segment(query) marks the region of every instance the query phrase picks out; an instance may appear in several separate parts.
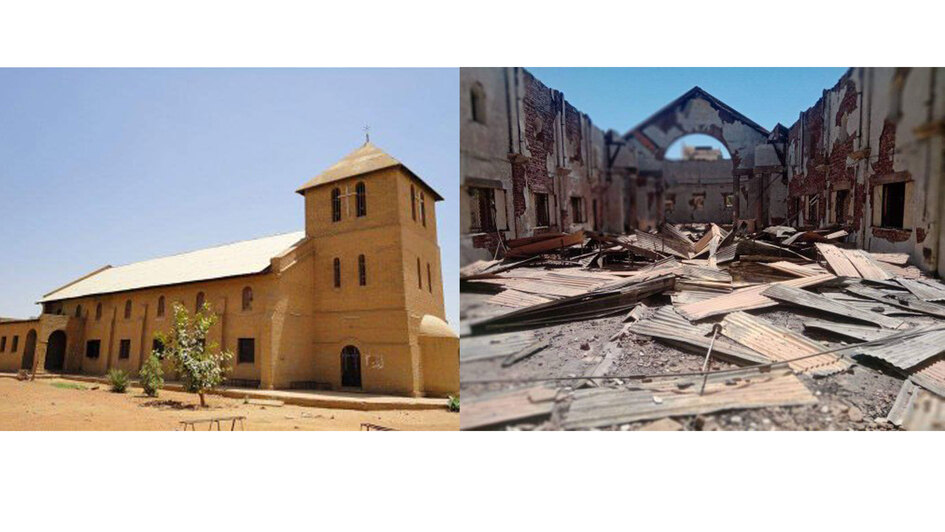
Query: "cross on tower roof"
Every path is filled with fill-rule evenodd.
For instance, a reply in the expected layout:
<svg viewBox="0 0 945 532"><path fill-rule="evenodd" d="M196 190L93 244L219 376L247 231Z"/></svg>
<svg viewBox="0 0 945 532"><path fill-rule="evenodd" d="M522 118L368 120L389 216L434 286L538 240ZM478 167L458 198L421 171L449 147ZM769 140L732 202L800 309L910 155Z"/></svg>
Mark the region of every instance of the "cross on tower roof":
<svg viewBox="0 0 945 532"><path fill-rule="evenodd" d="M365 133L365 144L370 143L369 132L370 127L366 125L362 128Z"/></svg>

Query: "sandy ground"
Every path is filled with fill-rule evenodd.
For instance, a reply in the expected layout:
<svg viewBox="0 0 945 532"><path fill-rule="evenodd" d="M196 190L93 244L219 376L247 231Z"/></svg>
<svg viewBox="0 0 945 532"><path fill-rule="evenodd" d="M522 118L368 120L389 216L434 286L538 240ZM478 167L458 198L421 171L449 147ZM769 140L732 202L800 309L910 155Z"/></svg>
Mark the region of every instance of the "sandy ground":
<svg viewBox="0 0 945 532"><path fill-rule="evenodd" d="M107 385L54 379L29 382L0 377L0 430L176 430L182 420L234 415L245 416L245 430L264 431L301 430L360 430L361 423L370 423L400 430L459 430L459 414L436 410L365 411L316 408L292 405L268 406L245 404L242 400L207 395L209 408L200 409L197 395L163 390L158 398L147 397L137 388L129 388L128 393L118 394L108 391ZM209 424L201 424L196 430L207 430ZM82 389L64 388L60 386L76 386ZM228 423L222 423L225 431L229 429Z"/></svg>
<svg viewBox="0 0 945 532"><path fill-rule="evenodd" d="M548 341L550 347L510 367L502 368L500 359L463 363L461 367L462 394L465 400L489 392L515 388L520 385L505 383L481 385L468 383L473 380L531 378L550 376L576 376L588 374L609 350L617 350L618 358L608 375L677 373L700 371L705 352L684 351L650 338L628 333L612 343L608 340L625 325L621 316L534 329L538 339ZM819 403L811 406L733 410L706 415L676 417L685 430L897 430L885 418L900 389L903 378L880 366L861 359L849 372L821 379L799 376L817 398ZM789 329L800 332L807 317L825 317L804 309L779 307L750 312ZM507 311L487 304L488 295L462 293L461 302L462 318L470 319ZM553 418L493 427L499 430L558 430ZM650 422L644 421L621 426L601 427L617 430L638 430ZM827 347L841 346L836 337L816 336ZM646 302L654 306L669 304L669 298L658 296ZM712 361L712 370L737 367L722 361ZM908 317L908 322L927 323L934 320L922 317ZM603 385L611 384L604 378Z"/></svg>

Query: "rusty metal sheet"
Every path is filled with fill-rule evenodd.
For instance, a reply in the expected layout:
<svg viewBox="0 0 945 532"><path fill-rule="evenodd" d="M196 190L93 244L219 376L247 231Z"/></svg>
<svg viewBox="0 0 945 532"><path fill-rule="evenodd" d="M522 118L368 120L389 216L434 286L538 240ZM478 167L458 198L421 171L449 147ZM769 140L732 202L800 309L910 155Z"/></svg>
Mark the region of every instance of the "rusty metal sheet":
<svg viewBox="0 0 945 532"><path fill-rule="evenodd" d="M638 230L635 230L634 234L635 238L635 245L644 249L664 254L670 254L682 258L689 259L693 257L691 246L687 246L683 243L660 235L656 235Z"/></svg>
<svg viewBox="0 0 945 532"><path fill-rule="evenodd" d="M758 285L737 290L731 293L707 300L680 306L676 309L682 316L691 321L695 321L709 317L736 311L763 308L778 305L775 300L762 295L765 290L773 284L780 284L800 288L824 283L835 278L832 274L826 273L816 276L793 279L776 283Z"/></svg>
<svg viewBox="0 0 945 532"><path fill-rule="evenodd" d="M896 281L919 299L926 301L945 301L945 285L928 280L922 279L918 280L902 278L897 278Z"/></svg>
<svg viewBox="0 0 945 532"><path fill-rule="evenodd" d="M886 281L894 277L881 267L879 263L872 258L867 252L857 249L850 250L844 249L839 249L856 269L862 278L875 281Z"/></svg>
<svg viewBox="0 0 945 532"><path fill-rule="evenodd" d="M672 289L675 281L675 276L671 274L663 274L641 281L632 279L619 286L609 285L606 290L602 289L577 296L565 298L517 310L470 324L471 330L474 334L482 334L504 330L541 327L561 323L605 317L629 310L642 299Z"/></svg>
<svg viewBox="0 0 945 532"><path fill-rule="evenodd" d="M908 264L909 259L909 255L905 253L886 253L870 252L870 255L875 259L882 262L900 266L904 266Z"/></svg>
<svg viewBox="0 0 945 532"><path fill-rule="evenodd" d="M874 312L880 312L888 316L921 316L921 313L909 311L901 308L879 302L872 299L858 297L845 292L821 292L822 296L835 300L862 310Z"/></svg>
<svg viewBox="0 0 945 532"><path fill-rule="evenodd" d="M555 250L566 247L584 243L584 231L578 231L574 233L561 235L556 235L520 245L515 245L515 241L508 242L510 247L507 253L507 257L526 257Z"/></svg>
<svg viewBox="0 0 945 532"><path fill-rule="evenodd" d="M937 359L930 363L924 364L910 370L910 375L913 380L924 388L945 398L945 359Z"/></svg>
<svg viewBox="0 0 945 532"><path fill-rule="evenodd" d="M569 408L562 414L562 427L566 429L587 429L667 417L703 414L734 409L759 408L777 406L791 406L815 404L817 400L798 378L785 368L765 372L753 371L737 375L709 375L704 393L699 395L702 377L675 377L655 380L649 383L634 383L632 387L616 388L599 388L575 391Z"/></svg>
<svg viewBox="0 0 945 532"><path fill-rule="evenodd" d="M875 312L861 310L855 307L846 305L839 301L834 300L797 288L775 284L764 291L762 295L781 301L831 314L876 324L889 329L897 329L905 325L904 321Z"/></svg>
<svg viewBox="0 0 945 532"><path fill-rule="evenodd" d="M461 337L460 342L460 362L470 362L504 357L518 352L537 342L537 338L532 330L519 332L471 337Z"/></svg>
<svg viewBox="0 0 945 532"><path fill-rule="evenodd" d="M495 425L550 415L554 407L555 390L542 386L535 386L478 397L474 400L462 399L461 404L462 412L460 418L460 426L461 430L477 429Z"/></svg>
<svg viewBox="0 0 945 532"><path fill-rule="evenodd" d="M627 330L635 334L651 337L667 341L675 345L681 344L686 347L697 348L700 354L704 355L712 339L706 336L711 333L711 326L707 324L701 325L693 325L681 316L670 306L662 307L650 318L636 322L628 326ZM772 362L767 357L746 347L721 337L717 337L713 346L713 356L739 364L761 364Z"/></svg>
<svg viewBox="0 0 945 532"><path fill-rule="evenodd" d="M848 277L861 277L859 272L843 251L832 244L820 243L816 243L815 245L836 275Z"/></svg>
<svg viewBox="0 0 945 532"><path fill-rule="evenodd" d="M906 430L915 431L945 430L945 399L938 397L915 385L911 380L905 381L897 398L887 417L889 421Z"/></svg>
<svg viewBox="0 0 945 532"><path fill-rule="evenodd" d="M787 329L777 326L763 319L740 311L727 315L722 322L722 333L733 340L762 354L774 361L786 361L827 350L823 345ZM847 370L851 364L849 359L833 354L824 354L793 361L787 364L795 371L808 373L814 376L826 376Z"/></svg>
<svg viewBox="0 0 945 532"><path fill-rule="evenodd" d="M936 324L918 327L887 336L885 344L866 346L852 346L848 353L856 355L865 355L880 359L902 370L907 370L939 355L945 353L945 324Z"/></svg>
<svg viewBox="0 0 945 532"><path fill-rule="evenodd" d="M786 261L776 261L778 262L762 263L763 265L779 271L799 277L810 277L828 272L817 264L801 265Z"/></svg>
<svg viewBox="0 0 945 532"><path fill-rule="evenodd" d="M927 314L941 318L945 318L945 306L943 306L923 301L910 294L893 294L859 284L853 284L844 288L850 293L901 308L922 313Z"/></svg>
<svg viewBox="0 0 945 532"><path fill-rule="evenodd" d="M895 331L888 329L881 329L876 327L833 322L824 320L812 319L805 319L803 323L805 330L809 329L830 332L845 337L863 341L869 341L876 340L895 333Z"/></svg>
<svg viewBox="0 0 945 532"><path fill-rule="evenodd" d="M552 301L552 299L538 295L516 290L505 290L489 298L488 303L490 304L514 308L523 308Z"/></svg>

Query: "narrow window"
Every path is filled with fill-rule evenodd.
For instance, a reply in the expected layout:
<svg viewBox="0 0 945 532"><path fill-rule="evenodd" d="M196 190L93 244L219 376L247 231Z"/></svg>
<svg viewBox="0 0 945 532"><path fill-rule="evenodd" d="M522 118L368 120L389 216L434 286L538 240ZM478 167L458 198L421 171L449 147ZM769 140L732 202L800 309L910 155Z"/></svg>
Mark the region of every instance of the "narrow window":
<svg viewBox="0 0 945 532"><path fill-rule="evenodd" d="M0 352L5 352L6 348L7 337L5 336L1 337L0 338Z"/></svg>
<svg viewBox="0 0 945 532"><path fill-rule="evenodd" d="M238 338L238 364L247 363L251 364L254 363L255 353L255 343L253 338Z"/></svg>
<svg viewBox="0 0 945 532"><path fill-rule="evenodd" d="M426 228L426 217L425 200L425 196L423 192L420 192L420 212L422 225Z"/></svg>
<svg viewBox="0 0 945 532"><path fill-rule="evenodd" d="M364 182L359 182L356 186L356 217L362 217L366 215L366 188Z"/></svg>
<svg viewBox="0 0 945 532"><path fill-rule="evenodd" d="M471 230L475 232L492 232L496 230L495 216L496 212L494 190L490 188L474 187L470 187L469 192L471 204L470 205L470 212L472 217L471 224Z"/></svg>
<svg viewBox="0 0 945 532"><path fill-rule="evenodd" d="M693 210L701 210L704 208L706 195L703 191L703 193L694 193L690 200L690 205Z"/></svg>
<svg viewBox="0 0 945 532"><path fill-rule="evenodd" d="M86 357L91 359L95 359L99 358L100 352L100 348L101 340L88 340L86 347Z"/></svg>
<svg viewBox="0 0 945 532"><path fill-rule="evenodd" d="M416 197L415 187L411 184L410 190L411 212L413 221L417 221Z"/></svg>
<svg viewBox="0 0 945 532"><path fill-rule="evenodd" d="M339 289L341 286L341 273L340 258L334 258L333 265L334 287Z"/></svg>
<svg viewBox="0 0 945 532"><path fill-rule="evenodd" d="M815 194L808 199L808 206L807 219L806 221L808 225L816 225L819 219L818 214L819 198L819 194Z"/></svg>
<svg viewBox="0 0 945 532"><path fill-rule="evenodd" d="M419 256L417 259L417 272L418 288L422 290L422 286L421 267L421 262Z"/></svg>
<svg viewBox="0 0 945 532"><path fill-rule="evenodd" d="M18 349L18 343L19 337L17 336L13 336L12 343L11 352L16 352Z"/></svg>
<svg viewBox="0 0 945 532"><path fill-rule="evenodd" d="M252 310L253 292L251 287L245 287L242 291L242 310L247 311Z"/></svg>
<svg viewBox="0 0 945 532"><path fill-rule="evenodd" d="M548 194L536 193L535 195L536 221L537 226L544 227L550 225L550 211L549 207Z"/></svg>
<svg viewBox="0 0 945 532"><path fill-rule="evenodd" d="M670 194L666 194L664 201L664 213L670 213L674 210L675 206L676 199L676 195L672 193L668 193Z"/></svg>
<svg viewBox="0 0 945 532"><path fill-rule="evenodd" d="M100 320L102 316L102 303L98 303L96 306L96 310L95 317L96 320Z"/></svg>
<svg viewBox="0 0 945 532"><path fill-rule="evenodd" d="M120 359L126 359L130 358L130 350L131 346L130 339L121 339L120 342L119 356L117 357Z"/></svg>
<svg viewBox="0 0 945 532"><path fill-rule="evenodd" d="M198 292L197 296L196 297L196 312L200 312L203 308L205 303L205 296L204 292Z"/></svg>
<svg viewBox="0 0 945 532"><path fill-rule="evenodd" d="M358 256L358 262L359 282L360 286L366 286L366 268L365 257L363 254Z"/></svg>
<svg viewBox="0 0 945 532"><path fill-rule="evenodd" d="M75 317L77 318L81 318L82 316L82 305L80 304L76 306L75 313Z"/></svg>
<svg viewBox="0 0 945 532"><path fill-rule="evenodd" d="M727 208L732 208L734 205L734 194L730 193L723 194L724 207Z"/></svg>
<svg viewBox="0 0 945 532"><path fill-rule="evenodd" d="M431 267L430 263L427 263L427 270L428 290L431 294L432 292L432 278Z"/></svg>
<svg viewBox="0 0 945 532"><path fill-rule="evenodd" d="M841 224L845 223L849 194L849 190L843 189L845 190L837 190L835 200L835 221Z"/></svg>
<svg viewBox="0 0 945 532"><path fill-rule="evenodd" d="M470 105L472 120L478 123L485 124L486 120L485 103L486 99L484 90L480 83L475 83L470 91Z"/></svg>
<svg viewBox="0 0 945 532"><path fill-rule="evenodd" d="M337 222L341 220L341 196L340 189L337 188L333 189L331 194L332 206L332 221Z"/></svg>
<svg viewBox="0 0 945 532"><path fill-rule="evenodd" d="M906 182L898 182L896 183L888 183L883 185L882 206L882 226L890 228L904 228L904 223Z"/></svg>
<svg viewBox="0 0 945 532"><path fill-rule="evenodd" d="M130 300L126 300L124 311L124 318L126 319L130 319L132 314L132 303Z"/></svg>
<svg viewBox="0 0 945 532"><path fill-rule="evenodd" d="M158 338L154 338L152 342L152 352L158 356L158 357L163 359L165 350L165 346L163 342Z"/></svg>
<svg viewBox="0 0 945 532"><path fill-rule="evenodd" d="M157 317L164 317L165 313L165 296L159 296L156 312Z"/></svg>
<svg viewBox="0 0 945 532"><path fill-rule="evenodd" d="M571 205L572 223L584 223L585 219L583 205L583 197L571 197Z"/></svg>

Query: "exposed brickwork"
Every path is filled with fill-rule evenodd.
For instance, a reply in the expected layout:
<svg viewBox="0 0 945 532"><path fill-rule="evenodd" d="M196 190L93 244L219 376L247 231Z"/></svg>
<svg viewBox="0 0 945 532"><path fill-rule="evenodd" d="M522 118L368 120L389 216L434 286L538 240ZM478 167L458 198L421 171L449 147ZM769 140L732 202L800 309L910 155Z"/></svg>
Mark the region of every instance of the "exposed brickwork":
<svg viewBox="0 0 945 532"><path fill-rule="evenodd" d="M841 81L845 86L845 90L843 98L840 103L835 118L835 126L841 126L843 117L851 113L857 109L858 96L855 83L848 76L845 81L841 80Z"/></svg>
<svg viewBox="0 0 945 532"><path fill-rule="evenodd" d="M872 235L875 237L881 238L891 242L903 242L908 240L911 236L912 230L895 229L876 227L872 227Z"/></svg>
<svg viewBox="0 0 945 532"><path fill-rule="evenodd" d="M896 137L896 124L890 120L885 120L883 128L880 137L876 160L872 164L872 168L875 175L886 175L894 172L893 168Z"/></svg>

